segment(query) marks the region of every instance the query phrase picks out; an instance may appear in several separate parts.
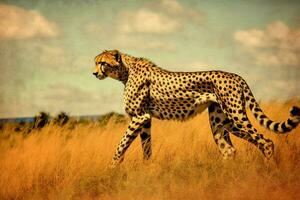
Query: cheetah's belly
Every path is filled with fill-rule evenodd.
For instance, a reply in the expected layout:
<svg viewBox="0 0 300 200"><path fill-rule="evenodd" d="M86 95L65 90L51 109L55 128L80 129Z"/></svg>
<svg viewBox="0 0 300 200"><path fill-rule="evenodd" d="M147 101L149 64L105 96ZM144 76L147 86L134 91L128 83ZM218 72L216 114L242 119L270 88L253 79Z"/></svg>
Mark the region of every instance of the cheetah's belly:
<svg viewBox="0 0 300 200"><path fill-rule="evenodd" d="M151 104L150 108L150 112L152 116L161 119L167 119L180 120L184 120L194 116L203 112L211 103L212 102L207 102L209 103L205 103L198 105L192 105L191 107L177 108L165 106L159 106Z"/></svg>
<svg viewBox="0 0 300 200"><path fill-rule="evenodd" d="M165 98L162 98L162 94L158 96L152 95L150 99L149 110L153 117L155 117L161 119L167 119L184 120L189 118L190 117L200 113L204 111L210 104L210 103L214 101L214 98L212 98L211 94L207 95L207 93L203 94L197 94L196 96L194 92L193 95L187 95L187 94L180 96L181 95L165 96Z"/></svg>

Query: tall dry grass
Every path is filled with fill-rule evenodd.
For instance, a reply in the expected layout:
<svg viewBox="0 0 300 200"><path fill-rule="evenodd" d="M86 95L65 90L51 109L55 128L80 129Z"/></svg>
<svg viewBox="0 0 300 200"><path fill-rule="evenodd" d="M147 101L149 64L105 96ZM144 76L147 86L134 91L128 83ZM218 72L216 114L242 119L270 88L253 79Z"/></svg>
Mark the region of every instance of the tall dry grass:
<svg viewBox="0 0 300 200"><path fill-rule="evenodd" d="M0 199L201 199L300 199L300 131L299 127L288 135L276 135L260 127L251 116L251 120L266 137L273 139L276 147L274 158L269 162L265 164L263 156L255 147L241 139L231 136L234 144L238 151L235 160L223 161L213 141L208 122L207 113L204 113L186 122L163 121L153 120L152 140L153 144L153 158L145 163L142 159L142 152L139 138L136 139L128 150L124 161L121 166L114 170L106 169L118 143L128 124L116 124L111 121L104 127L91 123L77 126L71 130L67 128L51 125L27 135L13 133L13 127L6 126L0 136ZM283 120L287 118L289 108L294 104L300 105L300 101L294 100L283 104L274 102L261 105L270 118L278 120Z"/></svg>

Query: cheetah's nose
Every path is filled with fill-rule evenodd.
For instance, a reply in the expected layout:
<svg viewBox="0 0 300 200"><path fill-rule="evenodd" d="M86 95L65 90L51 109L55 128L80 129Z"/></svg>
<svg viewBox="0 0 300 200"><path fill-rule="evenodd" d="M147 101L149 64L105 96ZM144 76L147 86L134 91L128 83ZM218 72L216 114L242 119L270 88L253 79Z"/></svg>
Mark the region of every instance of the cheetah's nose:
<svg viewBox="0 0 300 200"><path fill-rule="evenodd" d="M97 76L98 74L98 72L93 72L93 75Z"/></svg>

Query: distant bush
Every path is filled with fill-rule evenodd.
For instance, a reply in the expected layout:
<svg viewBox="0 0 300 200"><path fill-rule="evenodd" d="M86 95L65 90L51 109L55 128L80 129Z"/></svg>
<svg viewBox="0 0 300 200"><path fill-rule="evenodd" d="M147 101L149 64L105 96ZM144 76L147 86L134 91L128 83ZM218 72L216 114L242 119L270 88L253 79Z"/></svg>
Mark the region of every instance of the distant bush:
<svg viewBox="0 0 300 200"><path fill-rule="evenodd" d="M31 132L31 131L33 127L33 123L20 122L16 124L14 130L16 132L21 132L26 134L30 132Z"/></svg>
<svg viewBox="0 0 300 200"><path fill-rule="evenodd" d="M123 123L127 121L127 118L123 115L115 112L111 112L98 116L97 115L73 117L69 116L67 113L62 111L55 116L56 117L51 117L49 113L42 111L41 111L33 118L33 122L23 122L25 121L12 123L11 122L11 126L15 132L19 132L24 134L28 134L29 133L33 130L35 129L39 130L46 126L48 124L54 125L62 127L66 127L67 129L71 129L75 128L78 124L84 125L88 125L91 123L95 123L101 126L106 126L109 122L118 124L119 123ZM4 129L4 124L0 124L0 131Z"/></svg>
<svg viewBox="0 0 300 200"><path fill-rule="evenodd" d="M50 122L50 115L48 113L41 111L39 114L34 117L34 119L33 128L37 129L41 129L42 128L47 124Z"/></svg>
<svg viewBox="0 0 300 200"><path fill-rule="evenodd" d="M52 123L59 126L63 126L69 121L70 117L65 112L61 112L55 116L52 120Z"/></svg>

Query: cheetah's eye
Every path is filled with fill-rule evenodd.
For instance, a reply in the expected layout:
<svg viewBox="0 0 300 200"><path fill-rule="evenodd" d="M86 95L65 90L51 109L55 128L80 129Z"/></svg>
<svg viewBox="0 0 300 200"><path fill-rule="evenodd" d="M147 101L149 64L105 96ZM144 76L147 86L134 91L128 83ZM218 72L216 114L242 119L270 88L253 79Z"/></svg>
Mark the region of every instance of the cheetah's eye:
<svg viewBox="0 0 300 200"><path fill-rule="evenodd" d="M108 66L109 65L105 62L96 62L96 65Z"/></svg>

